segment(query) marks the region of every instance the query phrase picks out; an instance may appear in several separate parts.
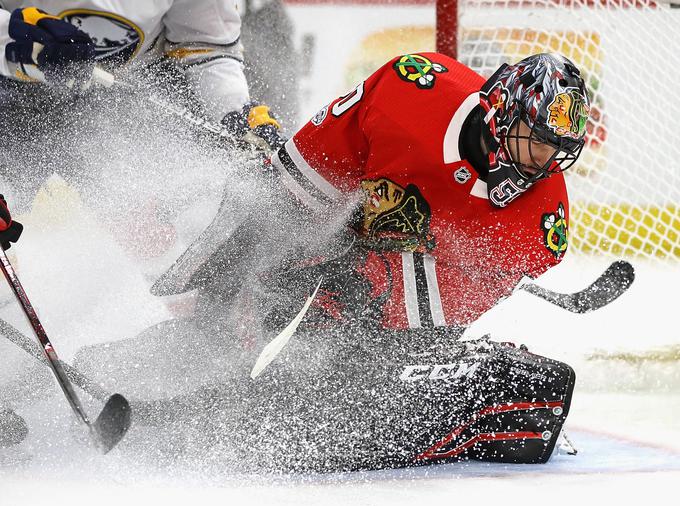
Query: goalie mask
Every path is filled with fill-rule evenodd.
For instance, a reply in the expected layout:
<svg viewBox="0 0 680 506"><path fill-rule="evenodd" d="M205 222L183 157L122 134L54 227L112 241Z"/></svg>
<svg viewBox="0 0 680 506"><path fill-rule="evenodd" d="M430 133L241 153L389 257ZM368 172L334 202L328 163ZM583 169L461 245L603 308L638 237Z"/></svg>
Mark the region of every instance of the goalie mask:
<svg viewBox="0 0 680 506"><path fill-rule="evenodd" d="M529 57L514 65L504 65L485 83L480 92L480 103L485 114L484 121L489 128L483 137L489 149L489 171L487 182L489 199L494 206L500 208L504 207L538 181L565 170L576 162L585 143L586 125L589 116L590 106L585 84L577 67L564 56L553 54L537 54Z"/></svg>

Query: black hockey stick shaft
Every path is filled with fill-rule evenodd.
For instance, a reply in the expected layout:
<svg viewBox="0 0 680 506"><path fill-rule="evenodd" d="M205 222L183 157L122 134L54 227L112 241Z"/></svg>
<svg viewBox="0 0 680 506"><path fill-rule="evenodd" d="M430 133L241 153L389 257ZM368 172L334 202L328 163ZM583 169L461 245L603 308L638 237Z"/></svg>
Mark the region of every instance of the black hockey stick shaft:
<svg viewBox="0 0 680 506"><path fill-rule="evenodd" d="M179 105L167 101L155 95L150 95L148 99L166 113L183 119L189 124L196 128L212 134L222 139L228 139L232 145L236 142L232 133L222 125L200 116ZM87 85L82 89L86 89L93 84L106 88L116 87L131 91L134 87L128 83L116 80L114 75L99 67L94 67L91 79ZM39 81L45 82L45 75L34 65L22 65L22 71L30 77Z"/></svg>
<svg viewBox="0 0 680 506"><path fill-rule="evenodd" d="M253 134L249 133L242 137L237 136L222 123L214 121L194 112L183 106L152 93L146 96L148 102L153 103L159 111L182 120L196 131L205 134L210 134L213 138L218 140L221 146L227 148L239 148L243 150L249 147L250 155L260 161L262 154L271 155L276 148L266 145L260 145L258 134L248 139L246 138ZM97 67L92 77L92 82L107 88L118 88L130 91L135 89L134 85L127 82L116 80L113 75ZM275 128L270 126L263 126L262 128Z"/></svg>
<svg viewBox="0 0 680 506"><path fill-rule="evenodd" d="M609 304L619 297L629 289L635 278L635 272L633 266L627 261L619 260L614 262L588 287L580 291L566 294L555 292L531 283L520 286L519 288L571 312L581 314L597 310Z"/></svg>
<svg viewBox="0 0 680 506"><path fill-rule="evenodd" d="M121 439L129 427L130 415L129 405L125 399L117 393L110 397L96 421L92 423L88 417L75 391L64 370L63 366L38 317L21 283L4 250L0 247L0 266L40 344L49 365L71 408L79 420L88 427L100 449L107 453Z"/></svg>
<svg viewBox="0 0 680 506"><path fill-rule="evenodd" d="M152 94L147 97L149 101L155 105L166 114L180 118L195 128L204 132L209 133L223 140L228 140L230 145L236 145L236 140L232 132L227 129L224 125L210 120L194 113L188 109L180 105L172 103L154 94ZM92 78L92 82L106 88L110 88L115 87L130 90L134 88L131 84L117 80L113 75L96 66Z"/></svg>

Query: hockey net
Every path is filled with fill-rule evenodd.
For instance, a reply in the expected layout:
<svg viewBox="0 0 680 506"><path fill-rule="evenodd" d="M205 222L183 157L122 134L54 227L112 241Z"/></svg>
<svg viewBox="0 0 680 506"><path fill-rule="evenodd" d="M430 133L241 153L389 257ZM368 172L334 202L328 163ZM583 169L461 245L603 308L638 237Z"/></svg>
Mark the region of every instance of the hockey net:
<svg viewBox="0 0 680 506"><path fill-rule="evenodd" d="M537 52L559 52L570 58L582 69L591 92L592 118L588 126L588 146L577 165L566 173L571 205L570 248L579 252L676 261L680 260L680 128L674 123L680 119L680 60L680 5L642 0L437 0L437 50L456 57L485 76L490 76L503 62L514 62Z"/></svg>

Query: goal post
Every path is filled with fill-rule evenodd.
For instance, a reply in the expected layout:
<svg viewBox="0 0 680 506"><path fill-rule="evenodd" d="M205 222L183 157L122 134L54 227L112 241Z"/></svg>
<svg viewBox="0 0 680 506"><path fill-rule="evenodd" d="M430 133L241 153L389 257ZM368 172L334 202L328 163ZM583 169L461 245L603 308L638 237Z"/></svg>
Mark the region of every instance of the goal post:
<svg viewBox="0 0 680 506"><path fill-rule="evenodd" d="M460 60L486 77L504 62L515 62L531 54L542 52L559 52L571 59L581 68L591 94L592 112L588 127L587 148L576 166L566 172L571 208L570 247L577 252L673 261L680 260L680 78L680 8L680 4L647 0L437 0L437 50Z"/></svg>

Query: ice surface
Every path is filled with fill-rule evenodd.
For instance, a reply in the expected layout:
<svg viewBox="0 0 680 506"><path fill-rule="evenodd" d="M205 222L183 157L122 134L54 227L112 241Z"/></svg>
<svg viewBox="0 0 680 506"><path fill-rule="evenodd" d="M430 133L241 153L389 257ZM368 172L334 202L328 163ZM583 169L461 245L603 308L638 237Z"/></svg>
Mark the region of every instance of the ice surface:
<svg viewBox="0 0 680 506"><path fill-rule="evenodd" d="M225 455L191 445L196 428L188 421L159 430L135 424L121 445L105 457L97 453L76 423L46 370L17 348L0 338L0 402L14 407L27 421L31 431L26 441L16 448L0 449L0 506L56 504L348 504L386 505L469 502L514 504L538 501L561 504L595 500L649 502L675 495L680 474L680 410L676 289L680 281L680 269L636 262L637 280L629 292L608 307L592 314L572 315L521 291L488 313L467 332L474 337L490 332L495 338L528 344L531 350L573 364L578 381L566 430L579 451L577 456L559 454L547 465L519 466L466 462L415 469L307 476L241 475L225 471ZM56 177L48 182L29 213L20 218L27 227L23 239L10 252L21 279L61 357L70 362L81 347L125 339L177 313L185 301L156 299L147 292L154 279L207 226L218 207L225 181L240 195L252 191L239 169L225 154L167 131L167 122L161 119L131 136L116 123L103 121L96 132L85 132L92 143L80 146L87 168L100 170L99 186L79 188ZM593 281L612 259L568 258L538 281L545 287L566 292L581 289ZM0 289L0 316L28 334L30 330L5 286ZM139 387L145 394L174 388L158 376ZM102 405L82 395L89 413L96 413ZM102 371L116 369L103 358Z"/></svg>
<svg viewBox="0 0 680 506"><path fill-rule="evenodd" d="M204 448L191 448L193 426L189 422L169 427L168 432L135 425L120 446L107 456L96 454L43 369L8 343L1 341L3 394L28 421L32 432L20 447L0 450L0 505L141 503L150 501L167 503L239 501L248 504L409 504L415 501L481 500L502 495L504 502L526 502L526 494L545 496L559 504L605 495L611 499L640 499L672 490L680 474L680 447L677 420L680 415L680 397L676 390L677 362L590 361L593 352L643 353L651 349L663 350L677 342L672 301L668 292L676 273L637 263L638 279L629 292L607 308L589 315L571 315L525 293L518 293L493 310L469 331L472 336L490 332L495 336L528 344L534 350L573 364L577 372L577 387L567 428L579 455L557 455L549 464L537 466L495 465L469 462L418 469L310 476L244 476L225 471L224 457ZM55 224L40 230L30 226L20 245L13 249L21 277L59 353L68 361L79 347L131 337L145 327L169 317L169 308L146 293L151 281L143 273L147 265L128 253L110 232L103 230L84 206L74 206L66 225ZM579 289L590 283L609 262L572 258L539 281L542 285L565 292ZM10 298L0 310L0 316L29 332ZM84 396L89 412L96 413L102 405ZM159 378L149 378L148 389L158 388Z"/></svg>

